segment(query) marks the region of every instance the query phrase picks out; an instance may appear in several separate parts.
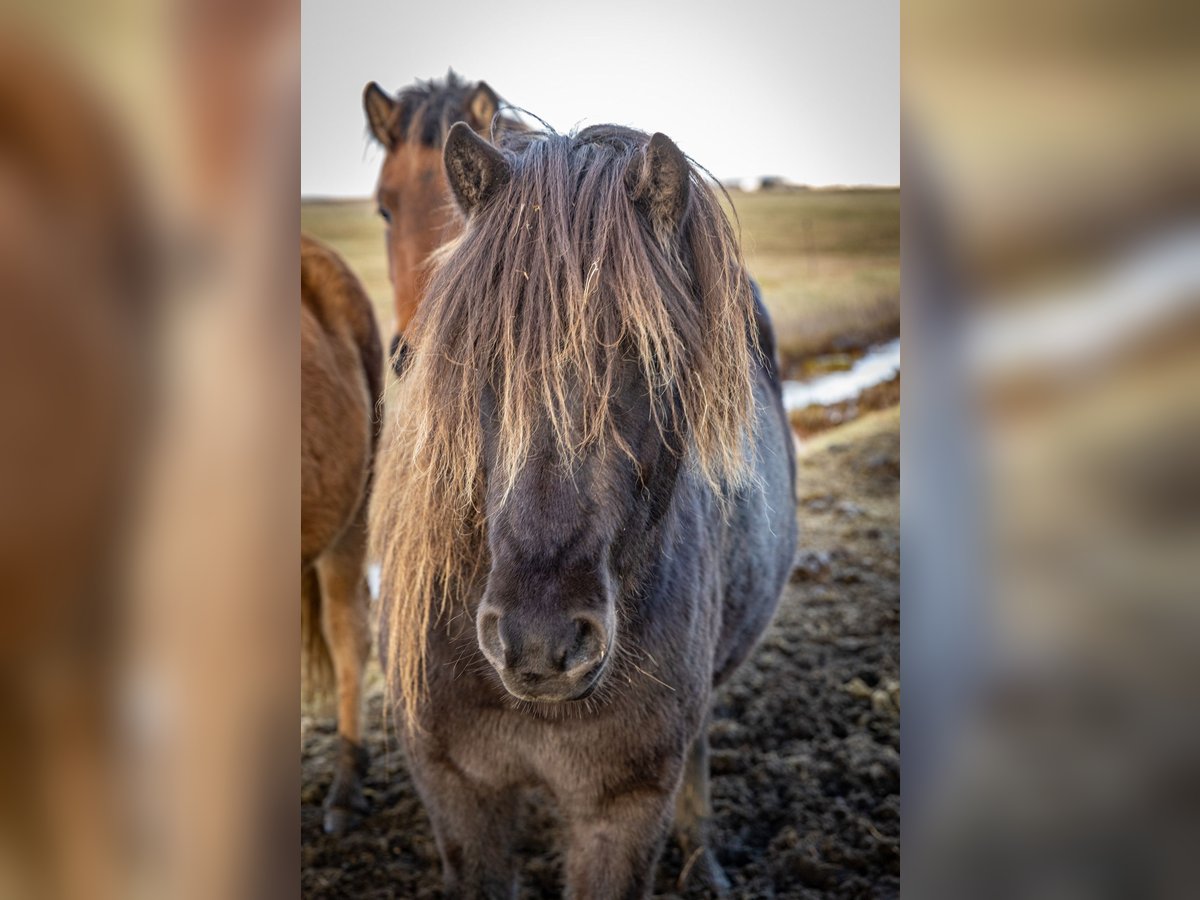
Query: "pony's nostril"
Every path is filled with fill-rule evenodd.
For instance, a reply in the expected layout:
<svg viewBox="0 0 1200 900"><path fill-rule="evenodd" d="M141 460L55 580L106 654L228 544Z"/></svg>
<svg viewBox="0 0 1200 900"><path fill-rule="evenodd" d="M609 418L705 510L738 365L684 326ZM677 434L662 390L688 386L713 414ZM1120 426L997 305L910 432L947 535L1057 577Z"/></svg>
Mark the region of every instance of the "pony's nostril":
<svg viewBox="0 0 1200 900"><path fill-rule="evenodd" d="M575 631L573 643L563 658L562 665L564 671L576 670L594 663L601 657L604 645L604 637L597 623L588 616L579 616L574 619Z"/></svg>
<svg viewBox="0 0 1200 900"><path fill-rule="evenodd" d="M493 612L487 612L480 615L478 625L478 638L480 646L486 656L493 660L504 660L506 651L506 645L500 627L500 615Z"/></svg>
<svg viewBox="0 0 1200 900"><path fill-rule="evenodd" d="M593 625L586 619L576 619L576 639L575 644L576 648L582 648L588 641L593 631Z"/></svg>

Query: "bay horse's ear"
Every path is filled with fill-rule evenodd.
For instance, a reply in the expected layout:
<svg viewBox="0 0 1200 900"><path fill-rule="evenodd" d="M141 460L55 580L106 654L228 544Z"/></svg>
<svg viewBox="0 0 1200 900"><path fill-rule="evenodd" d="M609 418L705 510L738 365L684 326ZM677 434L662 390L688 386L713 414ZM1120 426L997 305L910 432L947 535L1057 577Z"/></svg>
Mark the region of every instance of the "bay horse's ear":
<svg viewBox="0 0 1200 900"><path fill-rule="evenodd" d="M465 105L468 121L476 131L485 134L490 133L491 124L499 106L500 101L498 96L486 82L480 81L476 85Z"/></svg>
<svg viewBox="0 0 1200 900"><path fill-rule="evenodd" d="M363 98L364 109L372 135L386 149L393 149L396 143L396 136L393 130L398 103L383 90L376 82L372 81L364 87Z"/></svg>
<svg viewBox="0 0 1200 900"><path fill-rule="evenodd" d="M511 179L511 168L503 153L479 135L465 122L454 123L445 141L444 157L447 179L459 206L468 218L497 193Z"/></svg>
<svg viewBox="0 0 1200 900"><path fill-rule="evenodd" d="M642 152L632 160L626 173L626 184L632 200L646 213L656 234L663 235L669 234L679 227L686 212L689 198L690 167L685 156L673 141L662 133L655 133Z"/></svg>

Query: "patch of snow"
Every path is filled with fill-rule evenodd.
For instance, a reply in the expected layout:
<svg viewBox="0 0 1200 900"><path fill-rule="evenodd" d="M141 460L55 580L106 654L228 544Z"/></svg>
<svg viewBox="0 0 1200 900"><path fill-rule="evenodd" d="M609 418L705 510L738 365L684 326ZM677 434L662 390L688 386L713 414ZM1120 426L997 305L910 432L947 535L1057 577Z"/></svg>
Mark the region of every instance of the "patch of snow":
<svg viewBox="0 0 1200 900"><path fill-rule="evenodd" d="M893 377L900 369L900 338L890 342L873 347L846 370L824 374L807 381L785 381L783 385L783 400L786 410L802 409L812 404L827 405L853 399L868 388L886 381Z"/></svg>

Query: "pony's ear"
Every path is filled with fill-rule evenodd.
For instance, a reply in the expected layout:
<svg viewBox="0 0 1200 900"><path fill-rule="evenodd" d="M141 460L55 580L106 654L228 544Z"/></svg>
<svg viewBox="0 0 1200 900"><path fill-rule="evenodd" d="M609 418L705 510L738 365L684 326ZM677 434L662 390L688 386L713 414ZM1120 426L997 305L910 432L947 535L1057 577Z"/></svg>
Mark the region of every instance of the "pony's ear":
<svg viewBox="0 0 1200 900"><path fill-rule="evenodd" d="M393 130L398 103L383 90L376 82L372 81L364 87L363 98L364 109L371 132L374 138L387 149L392 150L397 140Z"/></svg>
<svg viewBox="0 0 1200 900"><path fill-rule="evenodd" d="M468 121L476 131L486 134L490 132L492 121L499 107L500 100L498 96L486 82L479 81L465 104Z"/></svg>
<svg viewBox="0 0 1200 900"><path fill-rule="evenodd" d="M511 176L511 168L503 153L480 136L465 122L459 121L452 126L446 139L444 153L444 162L448 181L459 207L469 217L492 197L508 182Z"/></svg>
<svg viewBox="0 0 1200 900"><path fill-rule="evenodd" d="M687 210L689 195L690 167L682 151L663 133L655 133L642 152L632 160L626 173L626 183L632 200L645 211L656 234L669 234L679 227Z"/></svg>

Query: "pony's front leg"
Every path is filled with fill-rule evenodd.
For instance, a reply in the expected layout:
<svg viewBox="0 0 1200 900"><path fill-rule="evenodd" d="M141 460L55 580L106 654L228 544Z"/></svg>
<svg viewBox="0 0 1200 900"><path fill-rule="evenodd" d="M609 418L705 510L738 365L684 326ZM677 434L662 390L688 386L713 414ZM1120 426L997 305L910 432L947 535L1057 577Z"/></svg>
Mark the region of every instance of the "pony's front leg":
<svg viewBox="0 0 1200 900"><path fill-rule="evenodd" d="M708 823L712 813L709 783L709 761L708 730L707 722L693 742L685 769L683 783L676 799L674 828L683 856L683 864L676 886L682 891L691 880L704 887L712 894L726 897L731 886L707 842Z"/></svg>
<svg viewBox="0 0 1200 900"><path fill-rule="evenodd" d="M605 799L589 807L573 809L570 814L567 856L567 897L571 900L640 900L649 896L653 886L655 869L669 829L674 798L673 793L655 788L643 788Z"/></svg>
<svg viewBox="0 0 1200 900"><path fill-rule="evenodd" d="M412 770L418 789L430 818L443 864L443 874L446 897L456 900L509 900L516 896L516 870L513 854L516 827L517 799L513 790L494 789L469 779L455 767L443 761L424 758L418 753L412 753Z"/></svg>

